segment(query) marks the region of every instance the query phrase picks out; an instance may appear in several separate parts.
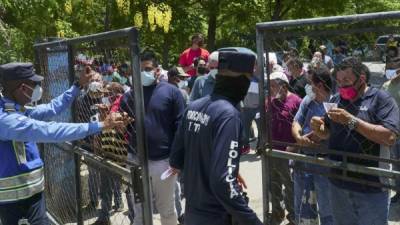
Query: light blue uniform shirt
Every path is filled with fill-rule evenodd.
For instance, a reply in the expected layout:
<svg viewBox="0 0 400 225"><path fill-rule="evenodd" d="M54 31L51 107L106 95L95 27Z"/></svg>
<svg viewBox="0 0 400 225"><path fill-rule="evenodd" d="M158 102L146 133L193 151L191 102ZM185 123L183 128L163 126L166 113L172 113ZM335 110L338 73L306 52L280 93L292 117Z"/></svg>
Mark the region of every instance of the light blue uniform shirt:
<svg viewBox="0 0 400 225"><path fill-rule="evenodd" d="M15 104L15 112L4 112L4 104L9 103L13 104L14 102L6 98L1 98L2 103L0 105L0 140L4 141L11 140L23 142L39 142L44 143L70 141L82 139L87 136L99 133L102 130L103 124L98 122L90 123L69 123L49 122L41 121L57 115L69 107L80 92L79 88L74 85L68 90L61 95L53 99L47 104L41 104L31 109L27 109L25 112L20 112L21 105Z"/></svg>

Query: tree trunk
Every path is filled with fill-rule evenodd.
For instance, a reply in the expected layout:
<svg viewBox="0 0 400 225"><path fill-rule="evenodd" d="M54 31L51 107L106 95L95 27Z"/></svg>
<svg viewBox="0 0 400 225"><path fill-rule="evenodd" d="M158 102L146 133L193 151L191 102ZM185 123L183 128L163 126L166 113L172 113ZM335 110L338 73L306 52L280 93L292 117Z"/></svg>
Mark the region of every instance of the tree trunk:
<svg viewBox="0 0 400 225"><path fill-rule="evenodd" d="M106 9L105 13L104 26L104 31L109 31L110 29L110 14L111 6L111 2L110 0L106 0Z"/></svg>
<svg viewBox="0 0 400 225"><path fill-rule="evenodd" d="M208 23L207 44L207 48L209 51L213 51L215 48L216 31L217 23L217 10L211 10L209 14Z"/></svg>
<svg viewBox="0 0 400 225"><path fill-rule="evenodd" d="M281 19L280 16L281 18L282 5L282 1L280 0L276 0L274 8L274 10L271 20L273 21L277 21Z"/></svg>
<svg viewBox="0 0 400 225"><path fill-rule="evenodd" d="M169 40L170 34L168 34L168 33L163 35L164 39L163 44L162 61L162 65L164 69L168 68L169 56L170 42L170 38Z"/></svg>
<svg viewBox="0 0 400 225"><path fill-rule="evenodd" d="M217 19L221 2L221 0L210 0L207 6L206 7L202 6L208 11L208 19L207 44L207 48L210 52L211 51L215 50L216 32L217 26Z"/></svg>

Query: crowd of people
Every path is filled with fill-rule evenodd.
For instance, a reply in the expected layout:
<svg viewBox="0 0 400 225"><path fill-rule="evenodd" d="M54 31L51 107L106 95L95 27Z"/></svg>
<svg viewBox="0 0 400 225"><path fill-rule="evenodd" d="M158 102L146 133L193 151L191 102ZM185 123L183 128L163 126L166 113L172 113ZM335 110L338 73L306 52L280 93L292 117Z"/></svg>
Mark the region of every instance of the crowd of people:
<svg viewBox="0 0 400 225"><path fill-rule="evenodd" d="M248 48L229 48L209 53L203 46L204 38L200 33L191 37L191 46L181 53L178 64L167 71L160 66L154 53L145 50L140 57L141 78L145 111L145 136L148 148L148 161L154 210L160 214L161 225L246 224L263 224L248 204L244 191L246 184L239 172L240 156L250 152L251 130L253 120L259 128L259 112L264 110L271 115L270 126L273 149L333 160L343 161L343 155L327 153L322 149L332 149L339 152L370 155L374 157L399 159L400 145L396 138L400 131L399 92L400 69L395 66L395 47L388 46L389 68L396 72L380 89L368 85L371 74L367 66L358 58L344 55L340 45L329 52L323 44L314 52L309 63L301 59L297 50L292 48L285 52L281 63L271 60L267 62L269 77L260 75L256 66L256 54ZM44 78L32 73L32 65L2 65L1 73L4 87L0 117L1 130L11 130L5 134L0 133L0 144L12 153L21 149L14 142L48 142L78 140L83 148L125 166L126 159L139 162L135 126L135 92L133 88L132 69L129 63L107 63L94 59L76 62L75 71L81 77L70 90L46 105L38 105L35 110L20 112L20 106L40 99L41 92L40 83ZM382 177L347 171L347 177L353 180L334 178L344 173L339 169L331 169L313 164L272 157L270 168L272 213L270 217L272 225L281 225L285 220L288 224L355 225L388 225L390 190L364 183L385 183ZM135 190L124 188L119 177L89 166L89 203L86 207L96 209L101 204L98 217L94 225L110 225L110 210L124 211L123 190L129 208L128 213L131 224L143 225L141 204L133 201L132 194ZM0 219L8 225L26 218L33 224L48 224L43 214L33 214L28 210L10 216L10 203L17 207L38 202L44 207L43 189L39 189L26 200L11 199L0 205ZM46 116L51 116L69 106L76 97L77 124L47 124L38 120ZM36 153L27 158L17 154L17 164L29 165L6 174L0 165L1 178L27 172L31 173L42 170L43 165ZM348 157L346 162L369 167L389 168L384 164L370 158ZM269 82L266 94L266 109L259 108L259 78ZM19 121L18 126L29 127L24 134L18 134L13 121ZM53 126L32 136L29 134L47 126ZM397 193L391 200L394 204L400 197ZM29 164L33 159L41 163ZM0 204L2 187L0 179ZM185 210L181 205L185 198ZM38 150L30 145L34 153ZM46 133L54 130L56 134Z"/></svg>

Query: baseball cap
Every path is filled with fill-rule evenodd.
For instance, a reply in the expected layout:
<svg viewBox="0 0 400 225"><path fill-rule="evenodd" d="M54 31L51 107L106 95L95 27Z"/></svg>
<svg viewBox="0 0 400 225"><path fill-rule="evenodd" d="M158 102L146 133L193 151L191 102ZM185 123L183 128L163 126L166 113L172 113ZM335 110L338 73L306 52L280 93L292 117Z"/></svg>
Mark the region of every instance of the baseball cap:
<svg viewBox="0 0 400 225"><path fill-rule="evenodd" d="M278 79L282 80L288 84L289 84L289 81L287 77L283 72L277 71L270 74L270 80L276 80Z"/></svg>
<svg viewBox="0 0 400 225"><path fill-rule="evenodd" d="M186 77L190 77L190 75L189 75L185 72L184 71L182 67L176 67L178 73L177 76Z"/></svg>
<svg viewBox="0 0 400 225"><path fill-rule="evenodd" d="M182 67L173 67L168 71L167 75L170 77L177 76L184 77L188 77L190 76L186 73L184 71Z"/></svg>
<svg viewBox="0 0 400 225"><path fill-rule="evenodd" d="M44 78L43 76L37 75L34 71L33 65L32 63L12 62L14 63L9 63L1 65L0 68L0 76L3 81L20 80L28 79L33 81L35 82L39 82L43 80Z"/></svg>

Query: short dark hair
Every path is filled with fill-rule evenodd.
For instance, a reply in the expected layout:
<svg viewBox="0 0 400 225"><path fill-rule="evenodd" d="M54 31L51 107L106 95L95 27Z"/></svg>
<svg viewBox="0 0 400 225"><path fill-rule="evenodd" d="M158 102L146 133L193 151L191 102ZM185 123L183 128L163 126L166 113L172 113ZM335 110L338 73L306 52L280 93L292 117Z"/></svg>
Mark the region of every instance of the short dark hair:
<svg viewBox="0 0 400 225"><path fill-rule="evenodd" d="M287 63L287 65L293 65L298 68L303 68L303 63L300 59L296 57L294 58L292 57Z"/></svg>
<svg viewBox="0 0 400 225"><path fill-rule="evenodd" d="M140 60L141 62L146 61L152 61L153 65L153 67L158 67L158 62L156 58L155 53L151 51L146 51L142 53L141 56Z"/></svg>
<svg viewBox="0 0 400 225"><path fill-rule="evenodd" d="M320 68L313 68L309 70L309 74L311 74L311 81L316 84L322 83L326 91L331 92L332 90L332 82L331 75L329 70L326 66L322 65L321 66Z"/></svg>
<svg viewBox="0 0 400 225"><path fill-rule="evenodd" d="M195 67L197 67L199 63L200 60L206 61L203 57L199 56L201 57L196 57L193 61L194 68Z"/></svg>
<svg viewBox="0 0 400 225"><path fill-rule="evenodd" d="M370 77L370 71L368 67L362 63L362 62L358 57L350 56L352 57L347 57L339 64L335 66L334 73L336 77L337 72L340 71L347 70L345 69L351 68L353 73L357 78L357 79L362 75L360 74L365 74L366 78L367 83L368 82Z"/></svg>
<svg viewBox="0 0 400 225"><path fill-rule="evenodd" d="M167 74L169 78L171 78L177 76L178 76L179 73L176 66L174 66L168 70Z"/></svg>
<svg viewBox="0 0 400 225"><path fill-rule="evenodd" d="M199 33L197 33L191 36L191 42L193 45L193 41L196 39L200 39L199 40L198 46L201 47L203 46L204 42L204 38L203 34Z"/></svg>
<svg viewBox="0 0 400 225"><path fill-rule="evenodd" d="M191 36L191 39L192 43L195 39L199 39L203 41L204 41L204 37L203 34L199 33L196 33Z"/></svg>

